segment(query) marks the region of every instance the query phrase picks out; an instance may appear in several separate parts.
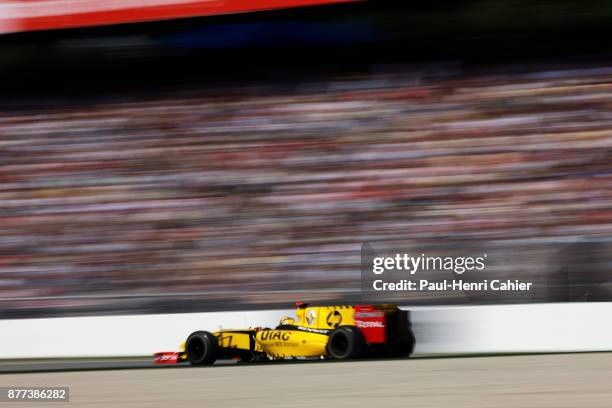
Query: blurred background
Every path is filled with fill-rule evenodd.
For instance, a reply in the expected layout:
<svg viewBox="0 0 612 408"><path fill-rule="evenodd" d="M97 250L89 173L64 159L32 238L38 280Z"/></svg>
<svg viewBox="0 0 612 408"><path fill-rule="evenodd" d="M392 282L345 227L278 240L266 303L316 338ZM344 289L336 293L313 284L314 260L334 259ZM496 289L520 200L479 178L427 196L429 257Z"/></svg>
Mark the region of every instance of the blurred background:
<svg viewBox="0 0 612 408"><path fill-rule="evenodd" d="M33 2L0 0L0 127L0 318L246 309L286 305L298 299L314 302L381 301L360 290L360 246L403 248L405 252L442 251L461 252L476 246L499 260L486 278L532 280L535 289L527 293L396 293L383 300L407 305L436 304L612 301L612 48L612 0L544 1L495 0L407 2L382 0L310 5L305 1L277 1L261 10L240 9L240 1L226 1L215 10L189 5L151 11L151 4L115 4L82 0L64 9L45 0Z"/></svg>

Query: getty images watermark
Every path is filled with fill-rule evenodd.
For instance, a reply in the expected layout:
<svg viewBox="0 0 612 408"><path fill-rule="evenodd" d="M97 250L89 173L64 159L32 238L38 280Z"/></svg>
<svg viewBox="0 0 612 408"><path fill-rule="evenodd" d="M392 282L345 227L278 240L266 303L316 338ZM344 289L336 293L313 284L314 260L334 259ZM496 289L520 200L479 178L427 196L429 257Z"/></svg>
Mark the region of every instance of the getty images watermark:
<svg viewBox="0 0 612 408"><path fill-rule="evenodd" d="M533 287L533 283L514 279L491 279L486 277L488 253L473 254L457 254L456 249L452 255L430 255L423 252L415 254L404 252L397 252L384 256L379 254L368 244L364 244L362 248L362 286L364 290L379 292L399 291L530 291Z"/></svg>

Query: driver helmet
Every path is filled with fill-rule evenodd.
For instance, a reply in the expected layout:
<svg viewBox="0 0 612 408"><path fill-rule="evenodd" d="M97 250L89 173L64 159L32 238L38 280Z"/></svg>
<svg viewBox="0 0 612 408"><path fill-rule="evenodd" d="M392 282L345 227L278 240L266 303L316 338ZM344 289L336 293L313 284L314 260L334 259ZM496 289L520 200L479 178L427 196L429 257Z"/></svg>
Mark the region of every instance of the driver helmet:
<svg viewBox="0 0 612 408"><path fill-rule="evenodd" d="M290 317L286 316L280 319L280 324L283 325L295 325L295 319L294 319Z"/></svg>

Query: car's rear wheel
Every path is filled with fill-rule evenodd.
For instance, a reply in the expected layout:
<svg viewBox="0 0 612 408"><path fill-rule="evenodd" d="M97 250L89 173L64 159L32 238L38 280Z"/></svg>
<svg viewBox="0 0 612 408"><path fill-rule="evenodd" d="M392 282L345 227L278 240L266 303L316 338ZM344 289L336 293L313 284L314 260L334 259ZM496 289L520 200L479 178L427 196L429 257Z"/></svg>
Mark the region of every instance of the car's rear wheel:
<svg viewBox="0 0 612 408"><path fill-rule="evenodd" d="M219 349L217 338L212 333L204 331L198 331L191 334L188 338L185 345L185 351L188 361L193 365L206 365L213 364L216 360L218 355Z"/></svg>
<svg viewBox="0 0 612 408"><path fill-rule="evenodd" d="M389 351L387 355L390 357L398 358L410 356L413 352L415 344L414 336L411 334L406 338L404 338L397 342Z"/></svg>
<svg viewBox="0 0 612 408"><path fill-rule="evenodd" d="M337 328L330 334L326 349L329 356L335 359L350 359L364 357L366 350L366 346L364 337L360 330L354 326L341 326Z"/></svg>

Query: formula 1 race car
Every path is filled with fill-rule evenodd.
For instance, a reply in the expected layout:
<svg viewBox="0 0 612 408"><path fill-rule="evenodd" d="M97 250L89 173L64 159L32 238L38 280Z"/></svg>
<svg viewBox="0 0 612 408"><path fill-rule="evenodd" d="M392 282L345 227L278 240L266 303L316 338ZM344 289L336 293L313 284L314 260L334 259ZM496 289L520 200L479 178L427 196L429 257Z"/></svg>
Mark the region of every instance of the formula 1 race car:
<svg viewBox="0 0 612 408"><path fill-rule="evenodd" d="M276 329L264 328L253 328L242 330L222 330L212 333L205 331L197 331L190 334L182 345L180 352L161 352L155 354L155 362L161 364L187 362L193 365L213 364L217 359L235 359L245 362L284 359L347 359L371 357L407 357L412 353L415 341L411 328L408 312L401 310L396 305L326 306L312 306L297 302L296 319L283 317Z"/></svg>

